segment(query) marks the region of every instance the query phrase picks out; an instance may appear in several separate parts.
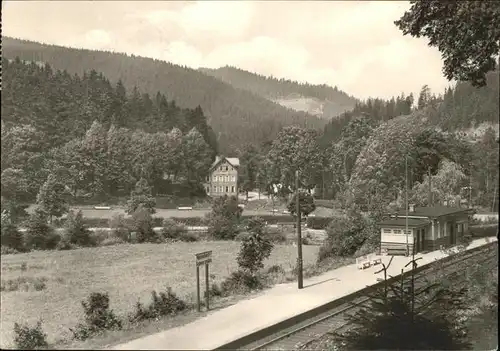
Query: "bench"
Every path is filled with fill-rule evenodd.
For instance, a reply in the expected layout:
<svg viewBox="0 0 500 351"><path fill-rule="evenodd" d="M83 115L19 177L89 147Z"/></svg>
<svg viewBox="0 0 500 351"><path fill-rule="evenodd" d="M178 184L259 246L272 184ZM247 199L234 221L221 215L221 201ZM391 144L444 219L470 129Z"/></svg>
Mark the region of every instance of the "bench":
<svg viewBox="0 0 500 351"><path fill-rule="evenodd" d="M366 254L365 256L363 256L356 258L356 264L358 269L365 269L370 267L371 265L371 263L369 258Z"/></svg>
<svg viewBox="0 0 500 351"><path fill-rule="evenodd" d="M373 254L368 257L370 257L370 261L373 266L375 266L382 263L382 261L381 257L378 257L374 254Z"/></svg>
<svg viewBox="0 0 500 351"><path fill-rule="evenodd" d="M192 210L192 207L177 207L177 210Z"/></svg>
<svg viewBox="0 0 500 351"><path fill-rule="evenodd" d="M94 206L94 209L97 210L109 210L112 208L109 206Z"/></svg>

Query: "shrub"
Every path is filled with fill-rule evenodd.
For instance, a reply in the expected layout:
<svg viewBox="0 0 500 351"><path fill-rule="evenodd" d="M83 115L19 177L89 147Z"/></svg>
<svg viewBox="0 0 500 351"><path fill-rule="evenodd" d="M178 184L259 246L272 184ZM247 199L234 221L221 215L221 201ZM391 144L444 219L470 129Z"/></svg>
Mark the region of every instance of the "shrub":
<svg viewBox="0 0 500 351"><path fill-rule="evenodd" d="M301 191L299 194L299 203L300 211L302 216L306 216L308 215L316 209L316 206L313 199L312 195L306 192ZM296 209L296 196L293 196L287 206L288 211L293 215L295 215Z"/></svg>
<svg viewBox="0 0 500 351"><path fill-rule="evenodd" d="M72 244L77 245L82 247L95 246L96 243L93 242L91 236L91 231L84 225L82 212L80 209L76 214L72 211L69 212L66 220L64 229L66 240Z"/></svg>
<svg viewBox="0 0 500 351"><path fill-rule="evenodd" d="M199 240L199 239L198 235L192 232L185 232L180 235L179 240L185 242L195 242Z"/></svg>
<svg viewBox="0 0 500 351"><path fill-rule="evenodd" d="M9 247L18 251L24 251L24 242L23 235L18 229L15 225L8 223L2 223L1 230L1 245L4 246Z"/></svg>
<svg viewBox="0 0 500 351"><path fill-rule="evenodd" d="M130 230L128 226L128 224L123 215L119 214L121 215L114 215L109 221L109 226L111 230L113 236L121 238L124 241L130 241Z"/></svg>
<svg viewBox="0 0 500 351"><path fill-rule="evenodd" d="M5 292L20 291L41 291L46 288L46 284L47 278L45 277L29 277L21 276L14 279L1 280L1 286L0 290Z"/></svg>
<svg viewBox="0 0 500 351"><path fill-rule="evenodd" d="M112 234L113 233L109 230L103 229L96 229L92 231L90 231L90 241L92 244L92 246L101 246L103 241L108 239L111 238Z"/></svg>
<svg viewBox="0 0 500 351"><path fill-rule="evenodd" d="M110 308L109 303L109 297L108 293L98 293L94 292L88 297L87 301L82 301L81 303L84 310L85 318L84 323L78 324L75 330L70 328L75 338L79 340L84 340L95 334L96 334L105 330L118 330L122 328L122 323Z"/></svg>
<svg viewBox="0 0 500 351"><path fill-rule="evenodd" d="M220 215L214 215L210 216L208 228L208 234L213 238L219 240L233 240L238 233L238 225L234 219L227 218Z"/></svg>
<svg viewBox="0 0 500 351"><path fill-rule="evenodd" d="M118 237L111 237L103 240L100 244L100 246L111 246L125 243L125 242L122 238Z"/></svg>
<svg viewBox="0 0 500 351"><path fill-rule="evenodd" d="M343 257L353 255L363 244L366 240L366 230L367 221L358 213L351 213L346 217L333 218L327 228L327 237L320 249L318 255L318 260L320 261L331 255Z"/></svg>
<svg viewBox="0 0 500 351"><path fill-rule="evenodd" d="M238 233L238 226L241 216L242 210L238 205L237 197L231 196L232 197L224 196L214 199L212 207L212 211L208 217L208 232L210 236L216 239L227 240L233 240Z"/></svg>
<svg viewBox="0 0 500 351"><path fill-rule="evenodd" d="M471 226L469 230L470 234L470 236L474 239L493 236L497 236L498 234L498 224L496 225L485 225Z"/></svg>
<svg viewBox="0 0 500 351"><path fill-rule="evenodd" d="M163 220L161 233L165 239L170 239L175 240L179 239L182 234L186 234L187 233L187 229L185 225L181 223L179 223L169 218L166 218Z"/></svg>
<svg viewBox="0 0 500 351"><path fill-rule="evenodd" d="M38 321L34 327L30 327L29 325L21 325L17 323L14 324L14 335L15 333L14 341L16 349L25 350L30 350L43 348L48 346L47 339L46 341L47 335L43 331L42 326L42 322Z"/></svg>
<svg viewBox="0 0 500 351"><path fill-rule="evenodd" d="M268 274L285 274L285 270L284 269L281 265L276 265L276 264L269 267L266 272Z"/></svg>
<svg viewBox="0 0 500 351"><path fill-rule="evenodd" d="M135 313L130 317L130 321L135 322L145 320L156 319L163 316L174 315L186 309L188 305L174 293L170 287L167 287L166 292L160 292L159 295L156 291L152 291L152 300L148 306L146 307L138 301L136 305Z"/></svg>
<svg viewBox="0 0 500 351"><path fill-rule="evenodd" d="M307 225L308 228L315 229L323 229L327 228L332 219L333 218L323 217L308 217L306 221Z"/></svg>
<svg viewBox="0 0 500 351"><path fill-rule="evenodd" d="M126 212L129 214L133 214L135 212L140 208L144 209L151 215L156 212L155 208L156 202L155 198L151 195L151 189L145 179L141 178L135 185L135 187L131 194L130 198L127 202L127 208Z"/></svg>
<svg viewBox="0 0 500 351"><path fill-rule="evenodd" d="M262 279L259 275L254 275L246 271L239 270L234 272L221 283L220 289L222 293L222 296L228 296L237 293L246 293L255 290L259 290L265 287Z"/></svg>
<svg viewBox="0 0 500 351"><path fill-rule="evenodd" d="M172 217L169 219L173 220L178 223L181 223L187 226L203 226L207 225L207 219L203 217Z"/></svg>
<svg viewBox="0 0 500 351"><path fill-rule="evenodd" d="M215 297L219 297L223 296L223 293L221 288L217 283L213 282L210 289L210 295Z"/></svg>
<svg viewBox="0 0 500 351"><path fill-rule="evenodd" d="M47 224L47 214L41 210L37 208L27 221L27 226L24 239L26 248L31 249L54 249L57 245L61 237L54 231L53 227Z"/></svg>
<svg viewBox="0 0 500 351"><path fill-rule="evenodd" d="M263 268L263 261L269 257L273 248L273 245L267 236L264 235L264 230L265 226L264 221L260 218L256 217L251 219L247 223L247 228L250 234L250 235L243 239L240 250L237 257L237 261L240 269L247 271L252 274L255 274L259 269Z"/></svg>
<svg viewBox="0 0 500 351"><path fill-rule="evenodd" d="M1 246L1 255L14 254L20 253L19 251L10 247L5 246Z"/></svg>
<svg viewBox="0 0 500 351"><path fill-rule="evenodd" d="M285 243L287 240L287 238L285 234L280 231L277 231L273 232L268 230L266 234L265 235L268 240L272 243L278 243L276 244Z"/></svg>
<svg viewBox="0 0 500 351"><path fill-rule="evenodd" d="M139 209L133 213L131 222L131 227L132 231L136 233L137 236L136 239L138 243L149 242L156 243L161 241L160 237L153 229L153 222L152 217L148 209L139 206Z"/></svg>

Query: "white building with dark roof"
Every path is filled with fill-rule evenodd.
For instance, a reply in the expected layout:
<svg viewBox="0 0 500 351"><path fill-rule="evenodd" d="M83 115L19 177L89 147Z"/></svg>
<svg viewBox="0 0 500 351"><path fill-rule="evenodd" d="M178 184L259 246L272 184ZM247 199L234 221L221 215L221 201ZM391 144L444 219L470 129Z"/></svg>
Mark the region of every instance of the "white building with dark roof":
<svg viewBox="0 0 500 351"><path fill-rule="evenodd" d="M204 185L207 195L212 197L228 195L229 196L238 196L238 172L240 163L238 158L230 157L216 156L215 160L211 166Z"/></svg>

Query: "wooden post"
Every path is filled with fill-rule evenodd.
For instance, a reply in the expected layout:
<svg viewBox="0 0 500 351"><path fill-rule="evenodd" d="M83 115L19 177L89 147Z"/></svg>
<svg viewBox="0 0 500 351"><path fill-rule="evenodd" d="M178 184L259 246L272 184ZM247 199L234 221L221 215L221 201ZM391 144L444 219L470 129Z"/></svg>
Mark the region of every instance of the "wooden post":
<svg viewBox="0 0 500 351"><path fill-rule="evenodd" d="M200 286L199 267L197 264L196 269L196 276L197 294L197 311L200 312L201 310L200 290Z"/></svg>
<svg viewBox="0 0 500 351"><path fill-rule="evenodd" d="M209 297L210 293L209 286L209 265L207 262L205 265L205 281L206 285L205 289L206 293L206 309L209 310Z"/></svg>
<svg viewBox="0 0 500 351"><path fill-rule="evenodd" d="M300 171L296 170L296 177L295 181L296 185L296 205L297 225L296 223L297 229L297 242L298 256L297 260L298 278L298 289L303 289L303 268L302 249L301 226L301 214L300 210L299 191L299 172Z"/></svg>

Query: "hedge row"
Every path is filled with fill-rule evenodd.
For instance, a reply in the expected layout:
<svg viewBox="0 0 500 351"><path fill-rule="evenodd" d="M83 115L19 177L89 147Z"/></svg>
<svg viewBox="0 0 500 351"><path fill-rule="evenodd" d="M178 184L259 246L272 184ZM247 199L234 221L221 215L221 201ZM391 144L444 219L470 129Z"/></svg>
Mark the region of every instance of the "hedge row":
<svg viewBox="0 0 500 351"><path fill-rule="evenodd" d="M295 218L289 215L262 215L261 218L269 224L288 223L295 223ZM206 219L203 217L170 217L177 222L182 223L188 226L203 226L207 225ZM307 220L307 227L314 229L325 229L332 218L322 217L309 217ZM95 228L104 228L109 227L109 218L85 217L84 222L88 227ZM153 217L153 226L158 227L162 226L163 217ZM61 219L54 223L56 226L60 227L64 225L65 219ZM248 216L242 215L243 220L253 217L254 216ZM126 222L131 219L125 218Z"/></svg>
<svg viewBox="0 0 500 351"><path fill-rule="evenodd" d="M481 238L486 237L497 236L498 234L498 224L494 225L485 225L471 226L470 228L470 232L473 238Z"/></svg>

